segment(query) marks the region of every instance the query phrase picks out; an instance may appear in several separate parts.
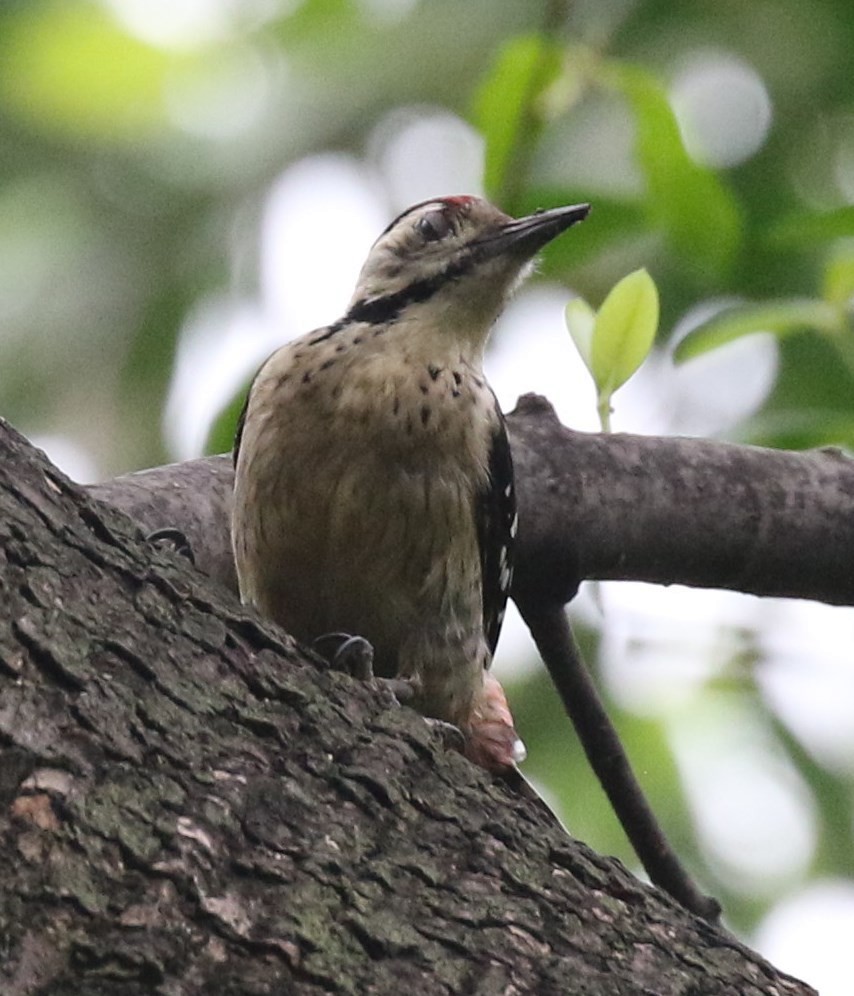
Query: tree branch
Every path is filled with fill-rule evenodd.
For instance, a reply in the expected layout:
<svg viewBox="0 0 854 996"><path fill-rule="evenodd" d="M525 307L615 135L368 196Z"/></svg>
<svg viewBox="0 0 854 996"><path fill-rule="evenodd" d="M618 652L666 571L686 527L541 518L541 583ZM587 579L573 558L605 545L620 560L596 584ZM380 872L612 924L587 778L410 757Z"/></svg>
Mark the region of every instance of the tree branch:
<svg viewBox="0 0 854 996"><path fill-rule="evenodd" d="M531 633L585 752L586 756L634 850L652 882L664 890L688 910L713 923L718 922L722 911L718 901L702 893L675 853L648 802L584 663L577 645L564 607L559 604L520 604L520 612Z"/></svg>
<svg viewBox="0 0 854 996"><path fill-rule="evenodd" d="M854 461L836 450L789 452L701 439L577 433L561 425L546 400L526 394L508 420L520 495L520 585L539 587L543 562L558 585L576 579L630 580L730 589L754 594L808 598L835 604L854 605Z"/></svg>
<svg viewBox="0 0 854 996"><path fill-rule="evenodd" d="M736 590L754 594L808 598L843 606L854 602L854 461L834 449L794 453L706 440L578 433L561 425L547 400L526 394L508 418L520 506L520 532L514 594L528 601L568 602L583 579L634 580ZM124 510L149 531L170 526L184 531L203 570L235 589L228 523L232 471L229 457L212 457L129 475L89 488L91 494Z"/></svg>

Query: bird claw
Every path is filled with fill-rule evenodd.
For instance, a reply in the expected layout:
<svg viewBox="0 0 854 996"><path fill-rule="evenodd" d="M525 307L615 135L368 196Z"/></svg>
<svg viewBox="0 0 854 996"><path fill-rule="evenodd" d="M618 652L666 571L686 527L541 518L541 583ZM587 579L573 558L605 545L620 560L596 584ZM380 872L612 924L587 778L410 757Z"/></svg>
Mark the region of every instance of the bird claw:
<svg viewBox="0 0 854 996"><path fill-rule="evenodd" d="M362 681L375 681L390 692L398 704L410 704L419 690L416 682L409 678L396 677L388 678L376 676L373 671L374 648L364 637L341 632L332 632L320 636L314 639L311 644L312 649L323 657L335 669Z"/></svg>
<svg viewBox="0 0 854 996"><path fill-rule="evenodd" d="M313 649L327 660L334 669L346 673L359 680L367 681L373 678L373 665L374 651L372 646L364 637L343 633L328 633L316 638L311 645ZM324 647L330 645L329 652L325 652Z"/></svg>
<svg viewBox="0 0 854 996"><path fill-rule="evenodd" d="M461 754L466 754L467 740L462 730L454 724L441 720L429 717L424 717L425 722L440 739L443 748L448 751L452 750Z"/></svg>
<svg viewBox="0 0 854 996"><path fill-rule="evenodd" d="M153 531L146 536L147 541L156 545L162 545L170 547L176 553L184 557L195 566L195 557L191 545L184 532L174 527L165 527Z"/></svg>
<svg viewBox="0 0 854 996"><path fill-rule="evenodd" d="M376 678L380 683L390 691L399 704L408 705L412 703L417 694L419 686L412 679L396 677L397 678Z"/></svg>

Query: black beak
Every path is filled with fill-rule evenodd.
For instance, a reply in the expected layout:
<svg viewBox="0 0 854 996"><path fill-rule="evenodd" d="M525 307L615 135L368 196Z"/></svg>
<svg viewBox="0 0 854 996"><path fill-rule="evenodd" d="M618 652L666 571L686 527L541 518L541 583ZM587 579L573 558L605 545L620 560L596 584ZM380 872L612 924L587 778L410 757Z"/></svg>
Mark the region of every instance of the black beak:
<svg viewBox="0 0 854 996"><path fill-rule="evenodd" d="M511 220L496 231L479 239L479 247L484 254L489 257L507 254L524 259L529 259L544 246L574 224L586 218L590 210L590 204L580 204L541 211L525 217Z"/></svg>

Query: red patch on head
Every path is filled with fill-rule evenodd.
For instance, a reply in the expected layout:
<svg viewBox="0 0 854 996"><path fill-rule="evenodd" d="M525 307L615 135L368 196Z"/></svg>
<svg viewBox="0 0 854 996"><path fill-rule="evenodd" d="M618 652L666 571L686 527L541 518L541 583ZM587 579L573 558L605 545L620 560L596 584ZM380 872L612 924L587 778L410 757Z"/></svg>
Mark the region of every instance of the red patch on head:
<svg viewBox="0 0 854 996"><path fill-rule="evenodd" d="M442 199L443 203L453 207L462 208L468 207L475 199L472 195L458 195L456 196L450 196Z"/></svg>

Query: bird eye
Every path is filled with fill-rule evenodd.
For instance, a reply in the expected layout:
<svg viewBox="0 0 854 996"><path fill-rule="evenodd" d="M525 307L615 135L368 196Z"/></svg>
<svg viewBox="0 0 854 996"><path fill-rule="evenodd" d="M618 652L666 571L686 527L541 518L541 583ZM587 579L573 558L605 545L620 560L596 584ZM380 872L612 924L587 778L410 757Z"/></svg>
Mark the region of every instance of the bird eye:
<svg viewBox="0 0 854 996"><path fill-rule="evenodd" d="M452 229L451 224L444 213L441 211L434 211L421 217L416 223L416 229L425 241L436 241L441 239L448 235Z"/></svg>

